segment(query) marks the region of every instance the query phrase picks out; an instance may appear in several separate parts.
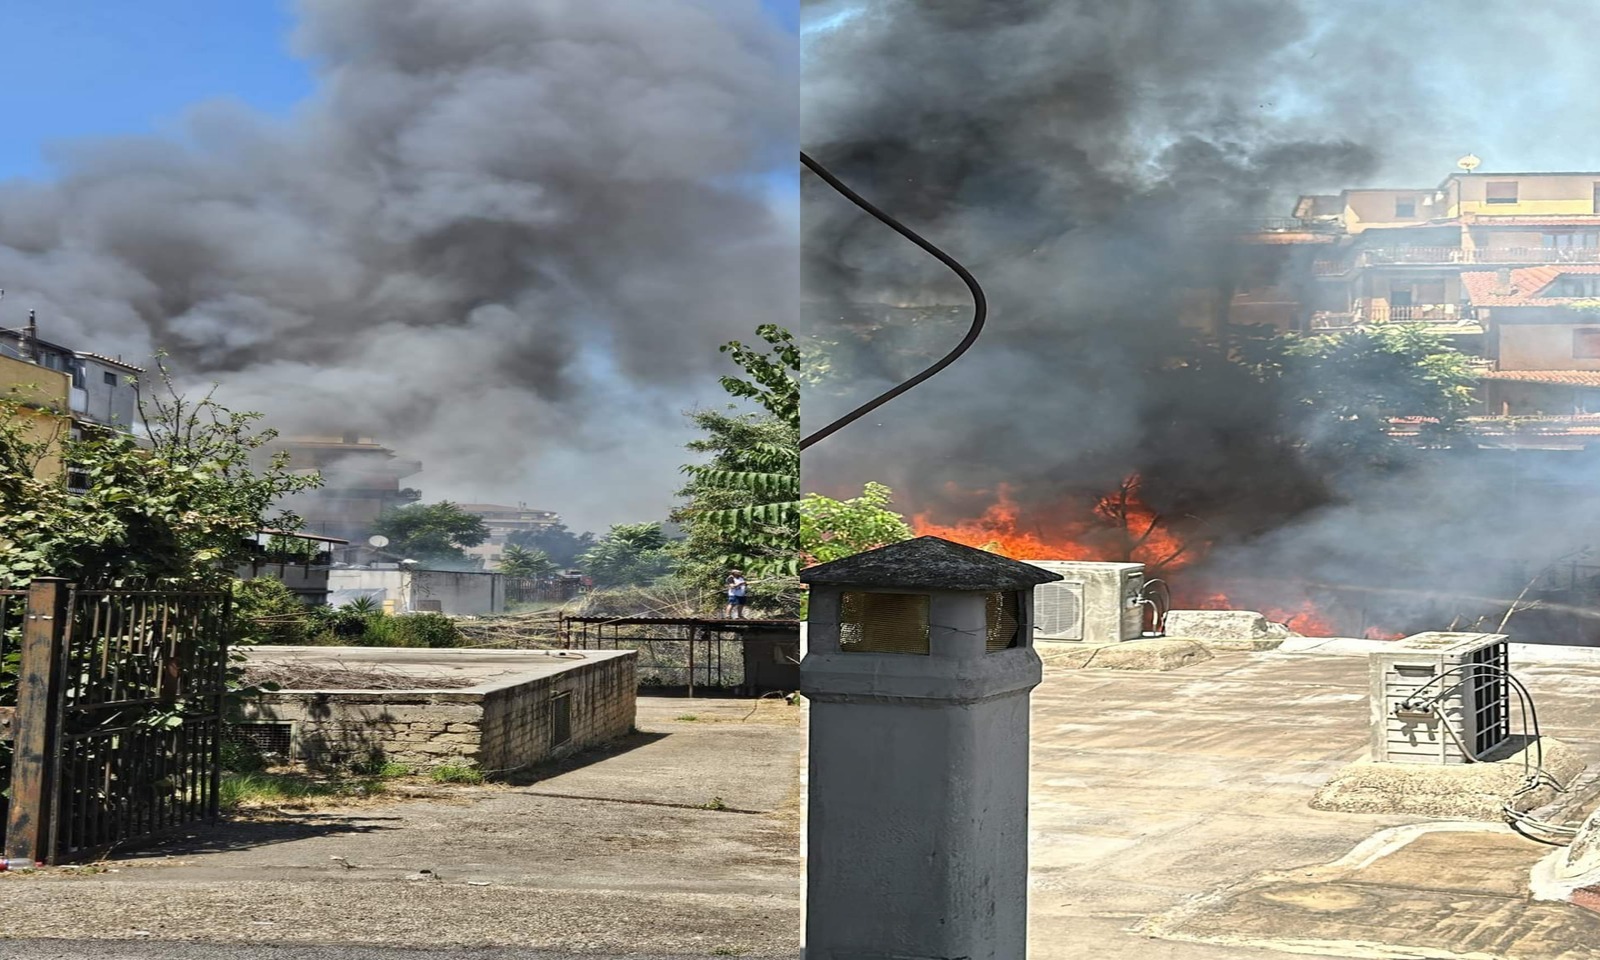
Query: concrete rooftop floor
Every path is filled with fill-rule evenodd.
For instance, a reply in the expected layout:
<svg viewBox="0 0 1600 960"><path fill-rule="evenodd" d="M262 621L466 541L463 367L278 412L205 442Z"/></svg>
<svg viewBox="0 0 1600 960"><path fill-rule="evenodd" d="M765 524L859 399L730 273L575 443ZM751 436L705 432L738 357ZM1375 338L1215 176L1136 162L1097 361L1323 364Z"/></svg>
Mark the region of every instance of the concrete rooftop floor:
<svg viewBox="0 0 1600 960"><path fill-rule="evenodd" d="M1411 829L1420 818L1326 813L1307 806L1315 789L1365 750L1367 664L1359 641L1306 653L1217 651L1213 659L1164 673L1048 667L1034 698L1030 956L1035 960L1233 960L1298 953L1353 957L1600 958L1600 917L1571 906L1528 901L1527 869L1552 849L1490 825L1458 825L1442 833ZM520 786L459 790L440 800L380 803L257 825L226 826L121 864L115 874L74 877L0 877L0 937L55 937L58 948L109 940L156 943L187 940L306 944L337 942L425 948L509 946L597 952L603 956L698 955L795 956L799 916L797 782L803 744L796 711L771 700L746 721L747 702L641 698L639 737L624 750ZM1514 649L1512 666L1536 698L1546 733L1576 746L1600 766L1600 661L1588 653L1535 663ZM11 946L34 955L39 942L15 940ZM330 955L308 947L283 959ZM440 880L407 880L425 866ZM727 810L702 809L715 796Z"/></svg>
<svg viewBox="0 0 1600 960"><path fill-rule="evenodd" d="M421 678L448 677L473 681L473 687L451 689L455 693L473 693L513 683L526 682L562 672L591 661L629 655L624 651L507 650L499 649L338 647L261 645L243 648L248 662L254 664L294 664L353 671L376 670L386 674Z"/></svg>

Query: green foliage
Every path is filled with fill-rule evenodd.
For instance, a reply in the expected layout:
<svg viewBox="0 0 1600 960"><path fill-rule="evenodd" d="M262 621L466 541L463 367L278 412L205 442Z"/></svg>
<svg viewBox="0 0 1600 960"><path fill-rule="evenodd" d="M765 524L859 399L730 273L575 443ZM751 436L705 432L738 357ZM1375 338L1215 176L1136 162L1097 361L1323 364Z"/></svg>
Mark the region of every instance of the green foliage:
<svg viewBox="0 0 1600 960"><path fill-rule="evenodd" d="M466 765L442 765L431 770L429 774L431 780L436 783L445 784L464 784L475 785L482 784L485 780L484 774L474 766Z"/></svg>
<svg viewBox="0 0 1600 960"><path fill-rule="evenodd" d="M370 606L363 608L353 603L338 608L323 607L310 610L303 643L326 646L408 647L415 648L449 648L459 645L460 635L452 618L438 613L413 613L390 615Z"/></svg>
<svg viewBox="0 0 1600 960"><path fill-rule="evenodd" d="M386 551L432 566L466 568L472 565L463 548L477 546L488 538L488 530L481 518L463 511L453 503L446 501L430 505L415 504L386 510L373 525L374 532L388 538L390 543Z"/></svg>
<svg viewBox="0 0 1600 960"><path fill-rule="evenodd" d="M92 430L80 439L65 437L52 446L27 435L16 397L0 398L0 586L19 586L38 576L61 576L80 581L126 577L167 578L220 583L251 556L249 543L264 526L292 531L300 522L293 514L272 512L284 495L320 485L319 477L290 473L286 454L261 461L260 449L277 435L272 430L257 430L258 414L229 411L208 394L194 402L178 394L164 366L158 363L157 387L140 400L140 414L149 438L143 443L128 434ZM84 492L70 492L59 477L35 477L35 467L58 452L68 472L88 487Z"/></svg>
<svg viewBox="0 0 1600 960"><path fill-rule="evenodd" d="M232 583L234 626L233 644L281 644L294 645L306 643L312 614L306 604L277 578L263 576L247 580L237 580Z"/></svg>
<svg viewBox="0 0 1600 960"><path fill-rule="evenodd" d="M734 398L757 402L763 412L733 413L709 410L694 411L688 416L706 435L687 444L690 451L712 455L707 463L683 467L690 480L679 494L687 500L671 517L685 526L688 534L678 564L679 577L690 583L721 584L726 569L739 568L753 579L792 577L798 569L799 505L799 351L787 330L768 324L757 329L771 349L762 352L735 341L721 347L745 371L746 377L724 376L720 383ZM793 593L792 585L773 591L754 590L752 596Z"/></svg>
<svg viewBox="0 0 1600 960"><path fill-rule="evenodd" d="M439 613L428 612L403 614L385 618L391 627L391 646L435 648L449 648L457 645L460 637L454 622L450 617Z"/></svg>
<svg viewBox="0 0 1600 960"><path fill-rule="evenodd" d="M847 500L836 500L812 493L802 499L800 509L800 553L807 563L827 562L914 537L914 533L901 515L887 508L894 498L891 490L883 484L868 482L859 497Z"/></svg>
<svg viewBox="0 0 1600 960"><path fill-rule="evenodd" d="M537 548L529 549L509 543L502 553L498 571L508 576L526 578L540 578L554 574L557 570L556 564L546 552Z"/></svg>
<svg viewBox="0 0 1600 960"><path fill-rule="evenodd" d="M556 523L533 530L513 533L508 538L508 544L526 549L544 551L558 570L572 568L578 561L580 557L595 545L596 539L592 533L574 534L563 524Z"/></svg>
<svg viewBox="0 0 1600 960"><path fill-rule="evenodd" d="M1329 458L1384 462L1394 454L1387 433L1390 419L1398 417L1422 418L1426 431L1440 437L1448 434L1471 407L1476 379L1466 355L1455 349L1444 335L1418 325L1395 324L1289 341L1282 360L1282 383L1289 400L1289 431L1309 444L1313 452Z"/></svg>
<svg viewBox="0 0 1600 960"><path fill-rule="evenodd" d="M668 575L673 567L674 555L660 523L614 524L607 535L580 559L581 565L597 587L606 588L649 585Z"/></svg>

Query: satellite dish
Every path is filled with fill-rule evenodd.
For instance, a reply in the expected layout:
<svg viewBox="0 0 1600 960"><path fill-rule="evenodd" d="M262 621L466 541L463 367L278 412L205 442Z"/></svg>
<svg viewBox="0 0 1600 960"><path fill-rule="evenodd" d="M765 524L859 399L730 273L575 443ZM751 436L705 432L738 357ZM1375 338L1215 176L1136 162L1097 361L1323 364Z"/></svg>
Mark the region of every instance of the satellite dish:
<svg viewBox="0 0 1600 960"><path fill-rule="evenodd" d="M1470 174L1481 165L1481 159L1470 153L1457 160L1457 166L1463 170Z"/></svg>
<svg viewBox="0 0 1600 960"><path fill-rule="evenodd" d="M380 535L373 535L367 540L370 546L380 549L389 545L390 541L387 537Z"/></svg>

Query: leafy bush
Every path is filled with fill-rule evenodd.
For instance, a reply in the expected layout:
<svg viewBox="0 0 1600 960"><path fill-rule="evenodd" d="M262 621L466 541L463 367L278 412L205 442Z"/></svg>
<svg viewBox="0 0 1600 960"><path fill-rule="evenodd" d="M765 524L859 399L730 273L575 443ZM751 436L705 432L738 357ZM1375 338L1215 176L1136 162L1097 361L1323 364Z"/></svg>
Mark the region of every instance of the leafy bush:
<svg viewBox="0 0 1600 960"><path fill-rule="evenodd" d="M449 617L438 613L411 613L388 618L392 634L391 642L387 645L411 647L446 648L457 646L459 635L453 620Z"/></svg>
<svg viewBox="0 0 1600 960"><path fill-rule="evenodd" d="M261 577L248 580L234 581L232 586L235 630L233 644L274 644L297 645L306 643L312 621L312 611L281 581L271 577Z"/></svg>

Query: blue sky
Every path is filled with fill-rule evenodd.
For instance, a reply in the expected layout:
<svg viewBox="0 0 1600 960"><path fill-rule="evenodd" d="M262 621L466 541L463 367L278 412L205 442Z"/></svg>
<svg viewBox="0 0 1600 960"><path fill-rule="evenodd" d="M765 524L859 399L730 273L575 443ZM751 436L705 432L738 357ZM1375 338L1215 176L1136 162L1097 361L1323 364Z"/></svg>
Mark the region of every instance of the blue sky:
<svg viewBox="0 0 1600 960"><path fill-rule="evenodd" d="M0 71L0 178L50 176L47 149L51 142L85 137L156 132L194 103L226 96L271 114L282 115L313 89L308 67L288 54L288 40L294 21L288 0L9 0L0 4L0 35L6 38ZM763 6L791 31L798 32L799 0L761 0Z"/></svg>

